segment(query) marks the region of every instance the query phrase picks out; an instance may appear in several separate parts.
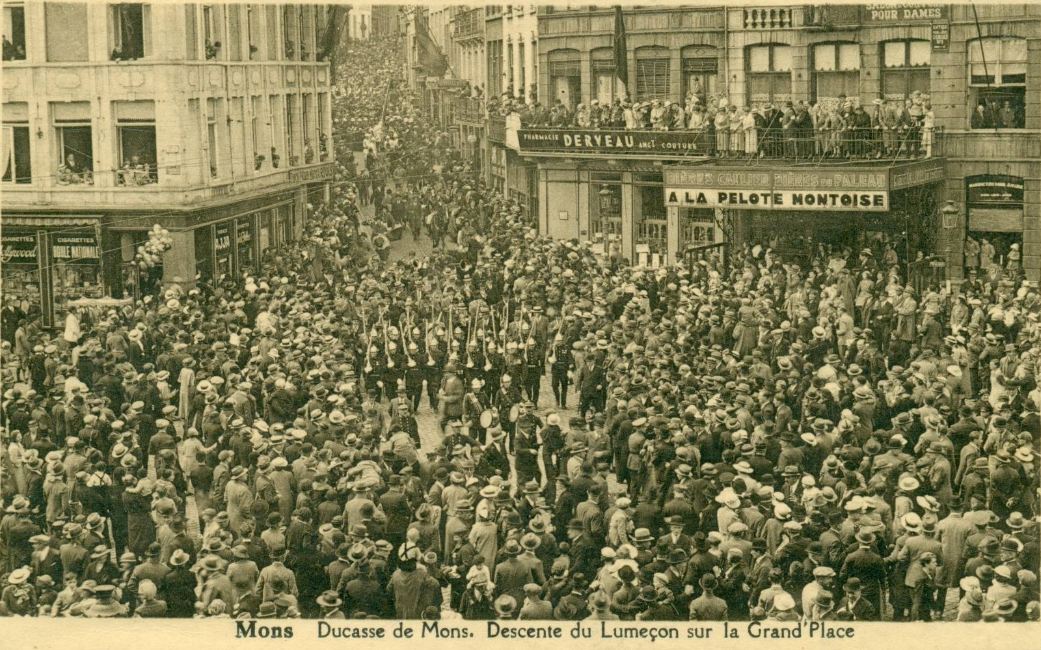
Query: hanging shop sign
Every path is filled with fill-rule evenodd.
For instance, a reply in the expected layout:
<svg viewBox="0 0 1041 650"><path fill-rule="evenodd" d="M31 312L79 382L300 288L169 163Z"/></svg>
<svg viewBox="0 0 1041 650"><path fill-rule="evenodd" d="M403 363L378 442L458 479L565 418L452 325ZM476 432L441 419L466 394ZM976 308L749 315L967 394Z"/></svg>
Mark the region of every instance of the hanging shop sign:
<svg viewBox="0 0 1041 650"><path fill-rule="evenodd" d="M557 152L617 154L667 154L674 153L707 156L706 141L695 132L639 131L614 131L559 129L519 129L518 134L519 148L522 153Z"/></svg>

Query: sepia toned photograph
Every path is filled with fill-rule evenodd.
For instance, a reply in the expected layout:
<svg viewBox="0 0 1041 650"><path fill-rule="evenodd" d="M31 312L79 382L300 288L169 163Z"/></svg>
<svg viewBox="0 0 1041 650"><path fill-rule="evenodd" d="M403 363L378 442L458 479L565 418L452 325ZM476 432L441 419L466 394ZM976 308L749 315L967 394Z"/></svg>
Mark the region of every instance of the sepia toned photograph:
<svg viewBox="0 0 1041 650"><path fill-rule="evenodd" d="M3 1L0 369L0 628L13 619L225 620L224 639L356 640L408 638L634 643L735 639L849 640L868 623L1035 623L1041 620L1039 525L1041 521L1041 4L370 4ZM89 644L108 647L100 621Z"/></svg>

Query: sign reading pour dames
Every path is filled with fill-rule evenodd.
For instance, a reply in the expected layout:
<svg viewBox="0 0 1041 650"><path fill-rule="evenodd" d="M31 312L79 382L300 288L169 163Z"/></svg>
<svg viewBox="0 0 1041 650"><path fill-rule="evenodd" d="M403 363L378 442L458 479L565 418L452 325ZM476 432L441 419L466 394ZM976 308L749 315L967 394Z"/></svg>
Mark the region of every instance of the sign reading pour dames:
<svg viewBox="0 0 1041 650"><path fill-rule="evenodd" d="M855 211L888 211L888 192L882 191L787 190L760 191L753 189L737 190L713 188L666 189L666 203L670 206L702 208L810 210Z"/></svg>
<svg viewBox="0 0 1041 650"><path fill-rule="evenodd" d="M872 23L890 23L923 22L948 19L949 14L947 5L933 4L883 4L879 5L867 5L863 7L862 12L863 22Z"/></svg>
<svg viewBox="0 0 1041 650"><path fill-rule="evenodd" d="M518 131L519 149L523 152L567 152L617 154L622 153L675 153L699 155L706 155L704 140L692 132L612 131L558 129L523 129Z"/></svg>

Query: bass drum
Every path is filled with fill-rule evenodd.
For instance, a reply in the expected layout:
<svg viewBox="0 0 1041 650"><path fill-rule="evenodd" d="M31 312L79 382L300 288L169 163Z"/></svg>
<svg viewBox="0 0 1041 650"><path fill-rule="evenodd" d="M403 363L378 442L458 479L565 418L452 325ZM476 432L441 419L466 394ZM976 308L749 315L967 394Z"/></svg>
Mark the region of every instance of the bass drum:
<svg viewBox="0 0 1041 650"><path fill-rule="evenodd" d="M511 423L515 423L519 416L519 405L516 404L511 407L509 414L509 420Z"/></svg>
<svg viewBox="0 0 1041 650"><path fill-rule="evenodd" d="M493 423L497 414L497 412L493 409L486 409L480 414L479 419L480 426L485 429L489 428Z"/></svg>

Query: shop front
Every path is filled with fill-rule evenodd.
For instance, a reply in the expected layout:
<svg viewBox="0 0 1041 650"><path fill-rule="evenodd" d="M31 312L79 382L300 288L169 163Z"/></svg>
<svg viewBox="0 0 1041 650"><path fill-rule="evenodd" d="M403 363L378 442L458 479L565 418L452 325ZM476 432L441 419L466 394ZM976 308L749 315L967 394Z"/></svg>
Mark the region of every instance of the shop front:
<svg viewBox="0 0 1041 650"><path fill-rule="evenodd" d="M965 190L967 218L965 222L964 264L969 275L983 271L991 275L999 271L1014 275L1023 269L1024 217L1024 179L1016 176L986 174L967 177Z"/></svg>
<svg viewBox="0 0 1041 650"><path fill-rule="evenodd" d="M99 221L95 219L72 219L65 217L31 217L5 216L0 241L2 248L2 279L3 299L17 305L23 313L33 318L40 318L42 325L49 328L63 322L68 303L76 300L101 298L110 292L106 287L101 254Z"/></svg>
<svg viewBox="0 0 1041 650"><path fill-rule="evenodd" d="M518 145L523 159L537 163L539 232L554 237L589 241L601 252L621 255L635 264L656 267L677 262L684 247L712 243L722 239L713 210L696 207L671 210L666 203L664 171L673 163L683 160L702 160L706 158L704 144L696 134L684 132L624 132L559 129L523 129L517 132Z"/></svg>
<svg viewBox="0 0 1041 650"><path fill-rule="evenodd" d="M926 255L937 249L939 222L938 198L944 176L943 160L928 160L897 165L850 167L839 169L798 167L766 169L712 165L665 167L665 204L674 215L684 237L711 239L721 234L735 246L758 244L773 249L785 258L807 264L819 252L871 249L878 255L891 247L902 261L913 260L919 252ZM719 223L715 232L695 224ZM696 242L678 242L680 249Z"/></svg>
<svg viewBox="0 0 1041 650"><path fill-rule="evenodd" d="M288 202L276 206L243 214L229 219L195 228L194 232L196 273L201 281L208 282L219 281L223 277L250 275L262 272L264 255L269 251L294 239L295 225L294 216L296 212L292 203Z"/></svg>

